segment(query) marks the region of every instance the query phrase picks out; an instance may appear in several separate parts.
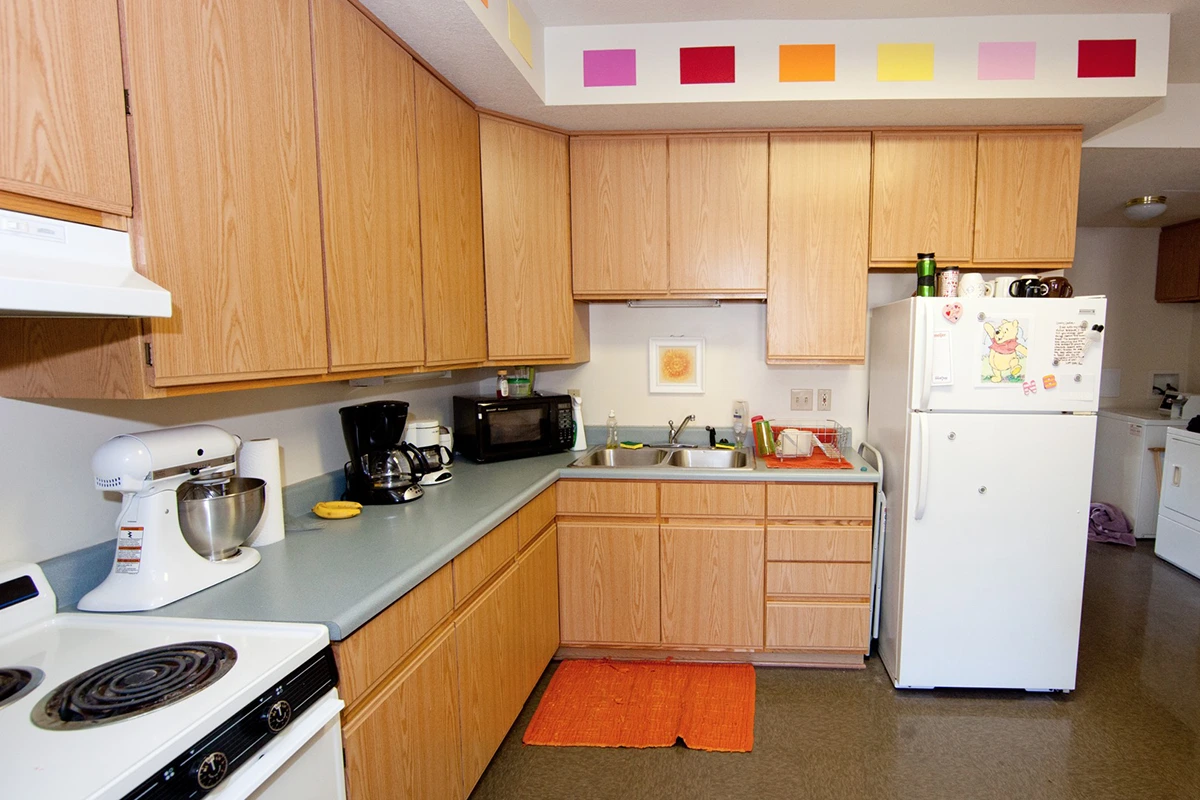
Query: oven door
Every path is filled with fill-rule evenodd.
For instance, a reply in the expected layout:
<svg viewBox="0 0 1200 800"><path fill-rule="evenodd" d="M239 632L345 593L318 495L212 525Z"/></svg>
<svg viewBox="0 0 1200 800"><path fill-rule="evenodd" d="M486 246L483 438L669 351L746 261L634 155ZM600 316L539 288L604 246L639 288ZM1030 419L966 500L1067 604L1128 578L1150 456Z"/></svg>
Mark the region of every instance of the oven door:
<svg viewBox="0 0 1200 800"><path fill-rule="evenodd" d="M244 765L206 796L206 800L346 800L340 714L344 705L335 690L331 690L303 713L256 755L256 759Z"/></svg>
<svg viewBox="0 0 1200 800"><path fill-rule="evenodd" d="M480 461L491 461L545 453L550 449L550 402L513 404L499 403L484 408L480 423L479 456Z"/></svg>

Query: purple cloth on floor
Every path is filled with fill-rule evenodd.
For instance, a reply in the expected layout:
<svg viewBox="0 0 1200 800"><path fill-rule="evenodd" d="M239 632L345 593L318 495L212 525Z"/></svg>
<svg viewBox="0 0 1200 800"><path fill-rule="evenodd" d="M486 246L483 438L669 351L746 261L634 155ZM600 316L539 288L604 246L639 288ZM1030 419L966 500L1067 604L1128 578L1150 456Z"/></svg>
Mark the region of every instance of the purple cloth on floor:
<svg viewBox="0 0 1200 800"><path fill-rule="evenodd" d="M1122 511L1114 506L1103 503L1092 503L1090 509L1088 538L1092 541L1120 544L1135 547L1136 541L1132 533L1130 525Z"/></svg>

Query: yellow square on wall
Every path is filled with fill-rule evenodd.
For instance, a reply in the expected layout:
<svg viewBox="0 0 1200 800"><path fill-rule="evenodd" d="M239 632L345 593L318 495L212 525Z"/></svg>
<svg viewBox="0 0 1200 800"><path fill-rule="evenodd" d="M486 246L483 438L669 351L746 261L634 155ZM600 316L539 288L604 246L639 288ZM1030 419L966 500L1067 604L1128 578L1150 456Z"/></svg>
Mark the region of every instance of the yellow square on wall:
<svg viewBox="0 0 1200 800"><path fill-rule="evenodd" d="M877 50L877 80L882 82L887 81L932 81L934 76L934 45L930 43L905 43L901 44L879 44Z"/></svg>
<svg viewBox="0 0 1200 800"><path fill-rule="evenodd" d="M527 22L513 3L509 0L507 5L508 17L508 31L510 40L519 53L529 66L533 67L532 44L531 31Z"/></svg>
<svg viewBox="0 0 1200 800"><path fill-rule="evenodd" d="M805 44L801 45L779 45L779 82L799 82L834 81L836 72L835 65L836 46L832 44Z"/></svg>

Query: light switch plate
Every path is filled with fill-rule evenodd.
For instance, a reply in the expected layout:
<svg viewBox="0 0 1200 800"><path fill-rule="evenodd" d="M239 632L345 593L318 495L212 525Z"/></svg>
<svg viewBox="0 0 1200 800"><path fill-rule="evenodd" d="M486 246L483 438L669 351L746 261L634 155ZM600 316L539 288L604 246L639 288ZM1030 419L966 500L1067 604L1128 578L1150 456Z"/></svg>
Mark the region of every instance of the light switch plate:
<svg viewBox="0 0 1200 800"><path fill-rule="evenodd" d="M809 389L792 389L790 395L790 410L795 411L813 411L813 390Z"/></svg>

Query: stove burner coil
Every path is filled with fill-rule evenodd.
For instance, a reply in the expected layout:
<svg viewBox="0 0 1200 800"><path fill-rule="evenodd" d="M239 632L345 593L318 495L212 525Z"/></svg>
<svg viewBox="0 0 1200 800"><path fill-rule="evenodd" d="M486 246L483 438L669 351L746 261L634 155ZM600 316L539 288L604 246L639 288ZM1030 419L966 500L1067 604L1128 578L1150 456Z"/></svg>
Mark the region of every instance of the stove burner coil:
<svg viewBox="0 0 1200 800"><path fill-rule="evenodd" d="M33 667L6 667L0 669L0 706L7 705L16 701L30 692L42 682L44 674L41 670Z"/></svg>
<svg viewBox="0 0 1200 800"><path fill-rule="evenodd" d="M30 719L39 727L50 730L67 730L109 723L139 715L181 700L216 681L232 668L238 656L231 646L215 642L201 641L182 643L140 651L102 664L60 685L35 707Z"/></svg>

